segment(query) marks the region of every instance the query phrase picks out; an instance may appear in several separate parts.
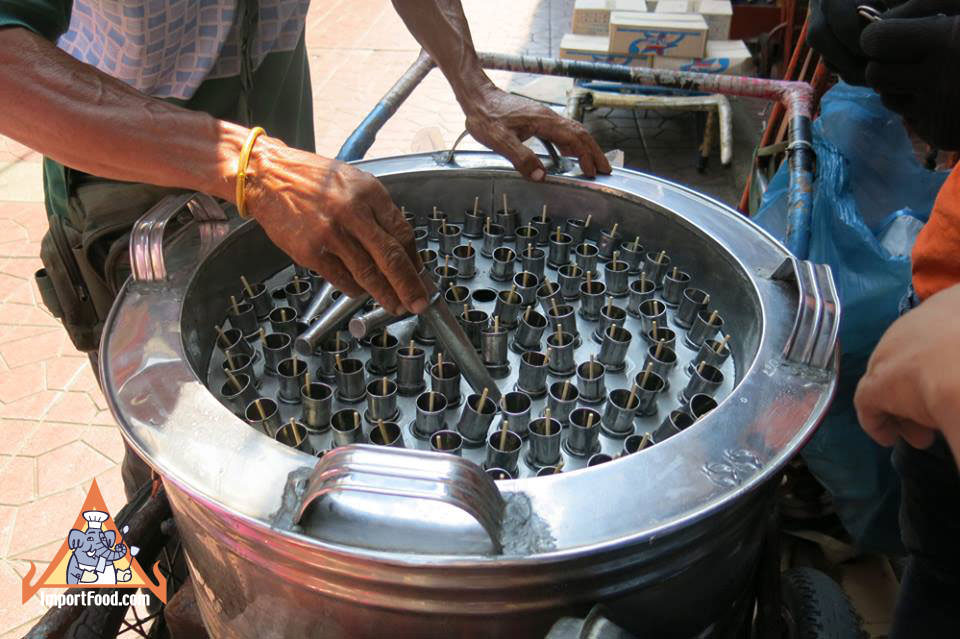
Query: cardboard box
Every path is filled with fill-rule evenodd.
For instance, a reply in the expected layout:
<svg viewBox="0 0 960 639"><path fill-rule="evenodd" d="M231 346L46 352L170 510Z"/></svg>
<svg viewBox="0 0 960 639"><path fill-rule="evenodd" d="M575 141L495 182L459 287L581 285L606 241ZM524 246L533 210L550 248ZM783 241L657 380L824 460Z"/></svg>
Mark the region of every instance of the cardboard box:
<svg viewBox="0 0 960 639"><path fill-rule="evenodd" d="M660 13L687 13L691 12L691 3L687 0L660 0L655 9L655 12Z"/></svg>
<svg viewBox="0 0 960 639"><path fill-rule="evenodd" d="M651 55L687 58L703 57L705 53L708 29L703 17L697 14L637 13L615 11L611 13L610 24L610 54Z"/></svg>
<svg viewBox="0 0 960 639"><path fill-rule="evenodd" d="M659 56L655 59L654 68L719 74L740 75L749 74L752 70L752 57L748 48L741 40L714 41L707 42L705 57L684 59L672 57Z"/></svg>
<svg viewBox="0 0 960 639"><path fill-rule="evenodd" d="M605 36L587 36L576 34L566 34L561 38L560 51L560 58L562 59L619 64L634 66L653 67L653 55L637 55L609 54L609 38Z"/></svg>
<svg viewBox="0 0 960 639"><path fill-rule="evenodd" d="M708 37L711 40L727 41L730 36L730 29L733 13L732 3L728 0L700 0L698 11L704 18L709 28Z"/></svg>
<svg viewBox="0 0 960 639"><path fill-rule="evenodd" d="M574 34L583 35L609 36L609 19L612 11L629 11L647 13L647 5L646 0L576 0L574 7L572 30Z"/></svg>

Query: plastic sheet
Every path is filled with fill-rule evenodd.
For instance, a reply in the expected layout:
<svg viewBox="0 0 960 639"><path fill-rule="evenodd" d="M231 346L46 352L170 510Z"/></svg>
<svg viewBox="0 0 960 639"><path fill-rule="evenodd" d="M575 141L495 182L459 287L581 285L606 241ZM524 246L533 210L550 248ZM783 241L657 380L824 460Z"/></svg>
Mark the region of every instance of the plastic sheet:
<svg viewBox="0 0 960 639"><path fill-rule="evenodd" d="M928 171L916 161L912 145L899 117L882 106L879 96L870 90L839 84L823 97L820 118L813 123L813 142L817 159L809 260L832 266L843 310L840 332L842 358L838 396L822 425L803 452L807 466L832 495L841 521L857 543L866 549L890 551L899 550L897 511L899 503L899 482L890 462L889 450L876 445L860 429L853 407L853 393L871 352L884 331L898 317L898 305L910 285L910 246L929 214L935 197L948 174ZM754 220L783 241L786 229L787 171L784 165L772 180Z"/></svg>

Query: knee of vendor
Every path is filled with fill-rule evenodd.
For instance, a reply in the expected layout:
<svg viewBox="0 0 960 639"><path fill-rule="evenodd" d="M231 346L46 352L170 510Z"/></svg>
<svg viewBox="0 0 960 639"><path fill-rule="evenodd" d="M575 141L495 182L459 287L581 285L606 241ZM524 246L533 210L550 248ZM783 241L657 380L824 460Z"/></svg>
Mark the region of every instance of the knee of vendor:
<svg viewBox="0 0 960 639"><path fill-rule="evenodd" d="M914 290L919 299L923 300L944 289L960 283L960 163L953 170L938 194L928 222L917 238L912 254L912 273Z"/></svg>

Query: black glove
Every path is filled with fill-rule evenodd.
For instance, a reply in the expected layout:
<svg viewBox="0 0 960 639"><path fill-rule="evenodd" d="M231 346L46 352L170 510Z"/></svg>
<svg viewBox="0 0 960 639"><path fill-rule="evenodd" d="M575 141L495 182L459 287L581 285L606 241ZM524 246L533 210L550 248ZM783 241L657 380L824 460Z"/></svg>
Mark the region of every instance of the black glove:
<svg viewBox="0 0 960 639"><path fill-rule="evenodd" d="M960 3L955 0L913 0L884 13L881 20L866 27L861 36L861 47L870 60L865 73L866 83L878 92L888 108L902 115L911 128L926 142L937 148L945 150L960 150L960 14Z"/></svg>
<svg viewBox="0 0 960 639"><path fill-rule="evenodd" d="M859 5L864 4L867 0L810 0L810 16L807 35L807 41L823 58L828 67L837 72L848 84L865 85L864 72L868 61L860 46L860 35L865 23L856 10Z"/></svg>

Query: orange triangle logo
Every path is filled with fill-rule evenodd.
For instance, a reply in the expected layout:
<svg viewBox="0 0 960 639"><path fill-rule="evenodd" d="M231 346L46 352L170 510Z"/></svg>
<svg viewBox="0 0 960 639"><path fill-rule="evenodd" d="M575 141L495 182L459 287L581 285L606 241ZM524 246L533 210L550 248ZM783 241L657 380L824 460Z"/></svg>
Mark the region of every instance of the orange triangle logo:
<svg viewBox="0 0 960 639"><path fill-rule="evenodd" d="M133 588L146 588L164 603L167 599L166 577L159 572L159 561L152 568L155 584L134 558L138 549L129 547L123 537L127 531L119 531L108 511L97 483L94 479L72 529L65 532L65 538L58 551L35 585L30 584L37 570L32 561L22 581L22 600L25 604L40 588Z"/></svg>

